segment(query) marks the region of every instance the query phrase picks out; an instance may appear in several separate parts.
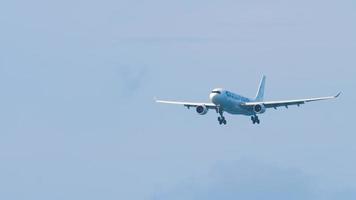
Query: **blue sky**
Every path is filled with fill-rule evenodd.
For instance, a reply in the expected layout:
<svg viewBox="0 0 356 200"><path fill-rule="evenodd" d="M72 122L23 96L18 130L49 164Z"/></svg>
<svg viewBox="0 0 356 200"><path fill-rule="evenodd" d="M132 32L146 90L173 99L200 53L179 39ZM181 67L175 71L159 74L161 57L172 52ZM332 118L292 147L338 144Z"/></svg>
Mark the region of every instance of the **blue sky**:
<svg viewBox="0 0 356 200"><path fill-rule="evenodd" d="M0 3L0 137L0 199L7 199L234 199L238 198L249 199L285 199L292 196L296 199L356 199L356 167L353 118L355 97L356 14L354 1L235 1L94 1L66 0L55 2L37 0L31 1L13 0ZM339 91L344 92L338 100L307 104L299 108L272 110L260 117L262 124L253 127L249 118L239 116L227 116L228 126L220 127L213 112L200 116L181 107L158 105L153 102L153 97L178 100L207 101L211 88L222 87L251 97L255 94L261 74L267 74L266 98L270 100L332 95Z"/></svg>

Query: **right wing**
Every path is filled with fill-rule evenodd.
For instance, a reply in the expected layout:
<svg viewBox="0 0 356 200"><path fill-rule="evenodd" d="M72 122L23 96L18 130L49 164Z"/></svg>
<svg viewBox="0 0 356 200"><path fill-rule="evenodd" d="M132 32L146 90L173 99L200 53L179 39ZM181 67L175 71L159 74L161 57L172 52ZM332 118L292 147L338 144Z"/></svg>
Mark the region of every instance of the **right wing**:
<svg viewBox="0 0 356 200"><path fill-rule="evenodd" d="M187 102L171 101L160 100L156 100L157 103L172 104L178 105L182 105L188 108L193 107L201 106L203 105L207 107L209 109L215 109L218 107L214 104L210 103L201 103Z"/></svg>

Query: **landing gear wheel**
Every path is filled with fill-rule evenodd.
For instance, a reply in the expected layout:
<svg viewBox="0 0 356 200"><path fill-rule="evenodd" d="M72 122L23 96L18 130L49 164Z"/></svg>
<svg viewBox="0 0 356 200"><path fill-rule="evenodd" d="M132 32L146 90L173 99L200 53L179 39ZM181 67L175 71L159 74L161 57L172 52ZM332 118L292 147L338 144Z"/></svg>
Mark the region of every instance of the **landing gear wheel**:
<svg viewBox="0 0 356 200"><path fill-rule="evenodd" d="M227 123L226 119L223 117L218 117L219 124L222 125L222 124L226 125Z"/></svg>
<svg viewBox="0 0 356 200"><path fill-rule="evenodd" d="M257 124L255 123L260 124L260 121L257 115L253 116L251 116L251 121L252 119L253 124Z"/></svg>

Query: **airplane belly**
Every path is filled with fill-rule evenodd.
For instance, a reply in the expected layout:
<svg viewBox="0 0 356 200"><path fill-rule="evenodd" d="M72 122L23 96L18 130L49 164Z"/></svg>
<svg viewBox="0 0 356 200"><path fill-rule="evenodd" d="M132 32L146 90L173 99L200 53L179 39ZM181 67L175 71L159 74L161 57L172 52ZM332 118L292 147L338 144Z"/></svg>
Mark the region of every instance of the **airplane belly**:
<svg viewBox="0 0 356 200"><path fill-rule="evenodd" d="M239 106L240 102L236 103L238 102L233 102L229 101L231 102L224 102L226 103L222 104L223 108L224 111L231 114L249 115L253 115L252 113L252 109L251 111L246 109Z"/></svg>
<svg viewBox="0 0 356 200"><path fill-rule="evenodd" d="M238 114L245 115L249 115L247 111L243 109L236 107L232 107L234 108L225 109L223 110L231 114Z"/></svg>

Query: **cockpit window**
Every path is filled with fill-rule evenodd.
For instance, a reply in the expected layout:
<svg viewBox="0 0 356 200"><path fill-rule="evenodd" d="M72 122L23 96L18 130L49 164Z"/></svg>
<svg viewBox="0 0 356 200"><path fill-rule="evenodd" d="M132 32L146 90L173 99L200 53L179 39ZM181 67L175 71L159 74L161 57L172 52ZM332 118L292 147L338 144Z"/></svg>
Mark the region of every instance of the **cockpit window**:
<svg viewBox="0 0 356 200"><path fill-rule="evenodd" d="M219 91L212 91L212 93L221 94L221 92Z"/></svg>

